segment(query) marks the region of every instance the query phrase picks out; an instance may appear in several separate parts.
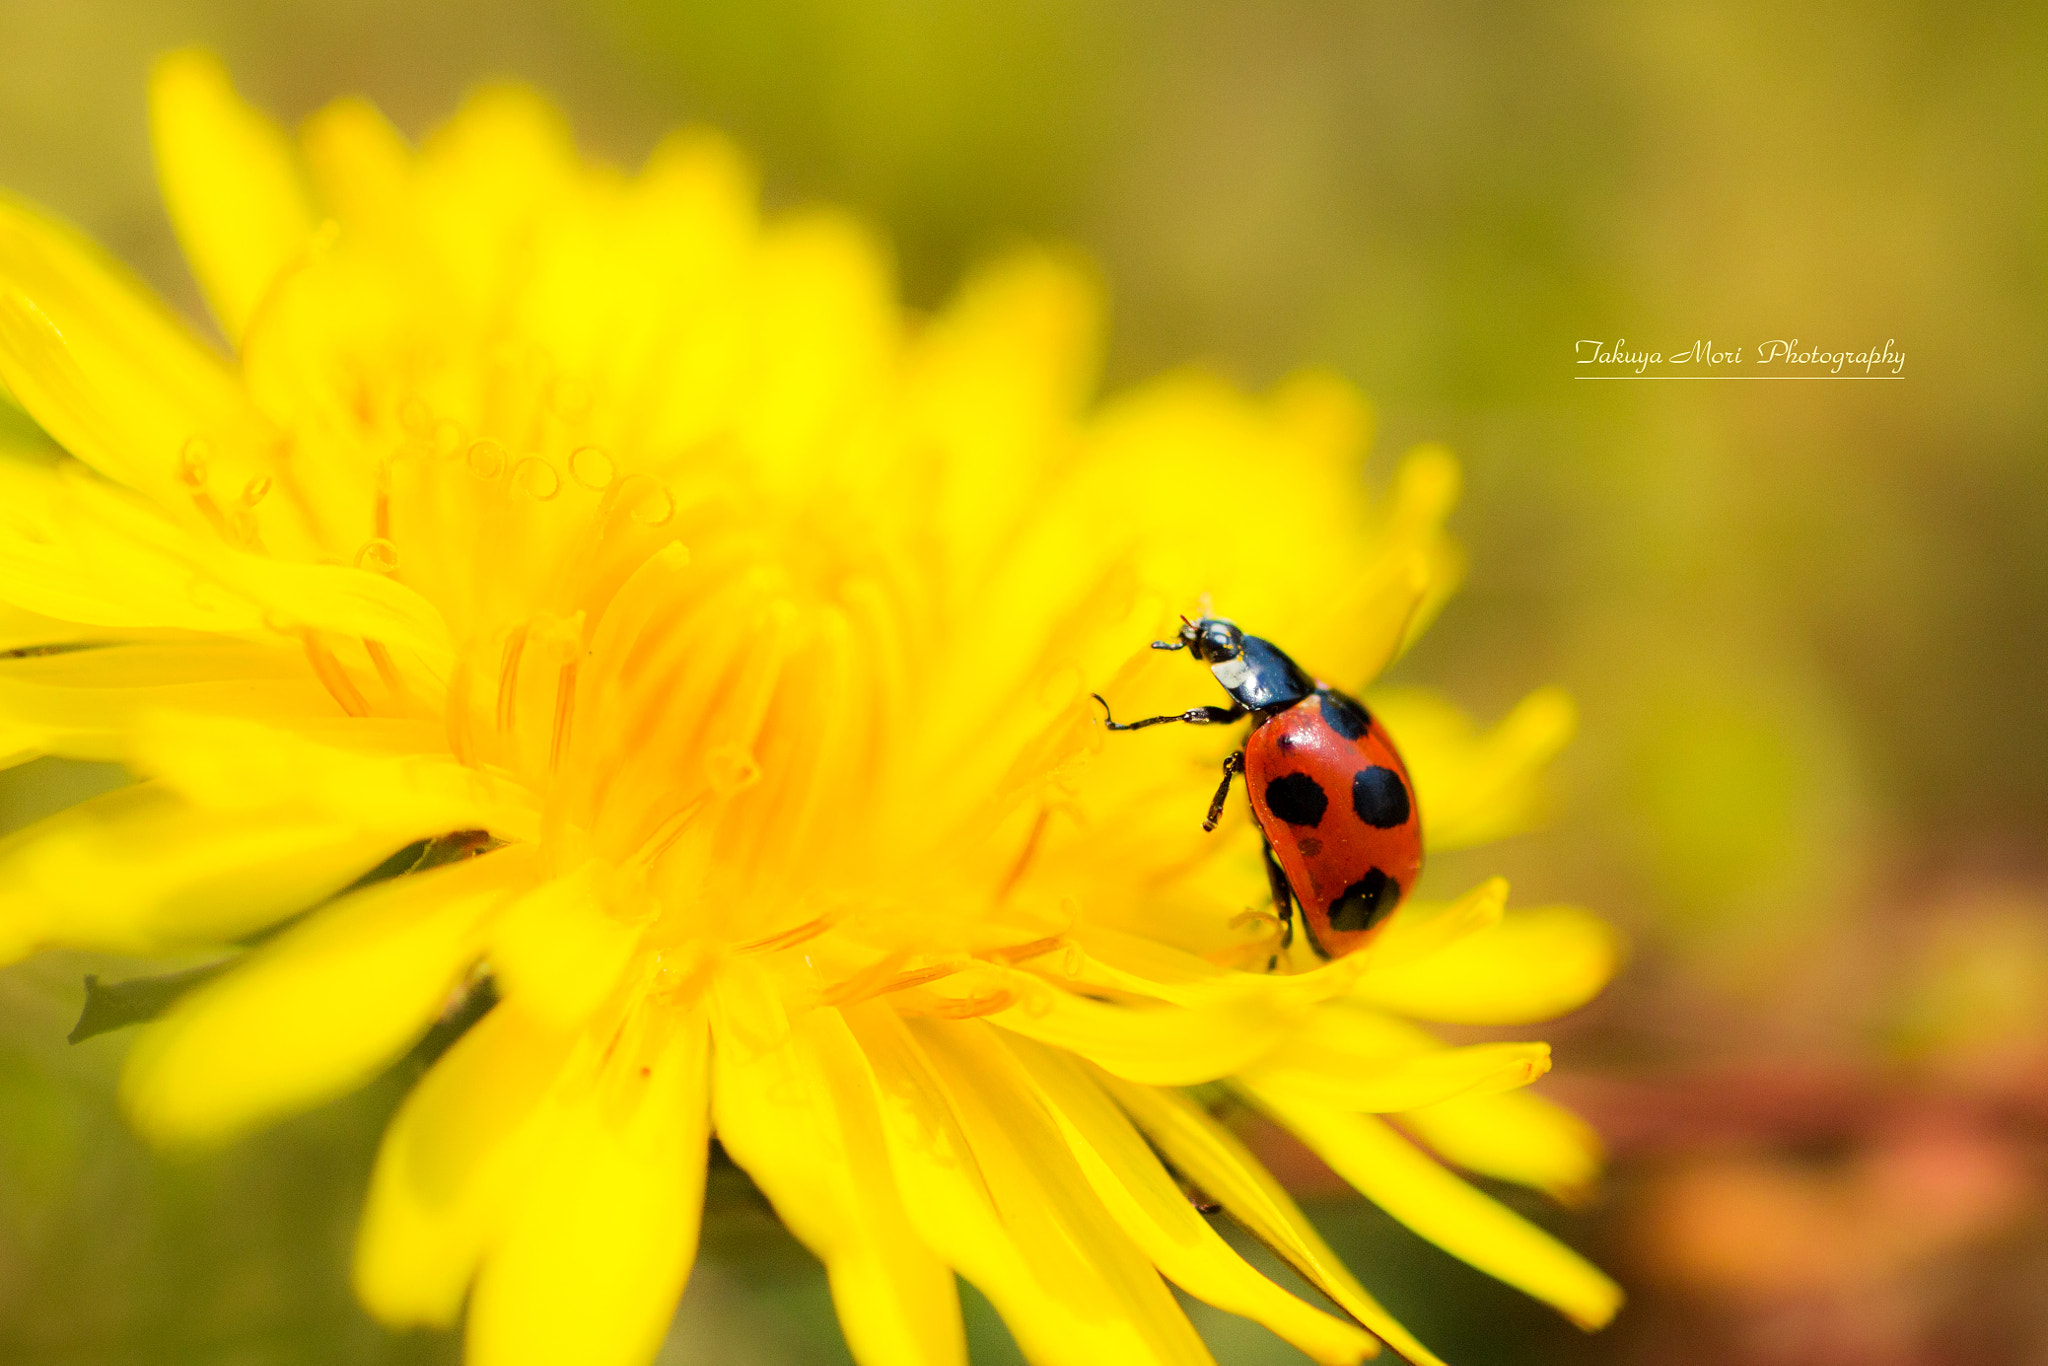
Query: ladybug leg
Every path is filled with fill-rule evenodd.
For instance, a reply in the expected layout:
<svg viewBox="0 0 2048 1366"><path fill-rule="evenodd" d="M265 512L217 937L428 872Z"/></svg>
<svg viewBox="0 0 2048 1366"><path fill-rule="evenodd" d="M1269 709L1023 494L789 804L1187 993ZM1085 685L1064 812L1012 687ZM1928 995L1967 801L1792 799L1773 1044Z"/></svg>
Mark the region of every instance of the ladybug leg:
<svg viewBox="0 0 2048 1366"><path fill-rule="evenodd" d="M1203 826L1204 832L1213 832L1220 819L1233 778L1244 773L1245 753L1240 749L1227 757L1223 764L1223 777L1208 810Z"/></svg>
<svg viewBox="0 0 2048 1366"><path fill-rule="evenodd" d="M1104 709L1106 728L1115 731L1135 730L1163 723L1178 722L1193 724L1228 724L1248 715L1248 709L1241 704L1234 704L1230 707L1206 706L1193 708L1182 713L1157 716L1130 723L1117 723L1112 719L1107 702L1098 694L1090 694Z"/></svg>
<svg viewBox="0 0 2048 1366"><path fill-rule="evenodd" d="M1280 865L1269 841L1262 841L1262 848L1274 909L1282 927L1279 949L1284 950L1291 946L1294 934L1293 893L1285 873Z"/></svg>

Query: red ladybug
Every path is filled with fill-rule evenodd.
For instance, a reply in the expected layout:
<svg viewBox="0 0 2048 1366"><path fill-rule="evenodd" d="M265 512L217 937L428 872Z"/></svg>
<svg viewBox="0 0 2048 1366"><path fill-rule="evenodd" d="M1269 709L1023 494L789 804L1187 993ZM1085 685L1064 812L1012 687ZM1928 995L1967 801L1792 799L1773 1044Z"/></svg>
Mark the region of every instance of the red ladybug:
<svg viewBox="0 0 2048 1366"><path fill-rule="evenodd" d="M1203 829L1215 829L1234 776L1243 773L1261 832L1274 905L1283 925L1282 949L1293 941L1292 904L1299 903L1310 946L1325 959L1348 954L1366 942L1412 887L1422 864L1420 820L1411 782L1386 730L1354 699L1312 679L1282 651L1225 619L1208 617L1184 623L1175 640L1153 642L1153 649L1192 651L1234 700L1230 707L1209 706L1118 724L1100 696L1109 730L1133 730L1164 723L1227 724L1249 715L1253 724L1243 747L1224 760L1224 777L1210 806Z"/></svg>

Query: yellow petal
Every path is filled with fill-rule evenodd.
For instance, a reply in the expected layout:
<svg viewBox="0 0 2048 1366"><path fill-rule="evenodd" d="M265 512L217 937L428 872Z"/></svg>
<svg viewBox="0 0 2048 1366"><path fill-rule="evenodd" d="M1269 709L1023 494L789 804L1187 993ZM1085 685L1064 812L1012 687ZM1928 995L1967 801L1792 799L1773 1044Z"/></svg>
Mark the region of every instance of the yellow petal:
<svg viewBox="0 0 2048 1366"><path fill-rule="evenodd" d="M1415 554L1421 557L1427 589L1410 617L1403 650L1424 632L1462 580L1465 559L1460 549L1443 535L1441 528L1461 493L1462 473L1454 456L1442 446L1425 443L1406 452L1396 468L1382 516L1381 534L1389 556Z"/></svg>
<svg viewBox="0 0 2048 1366"><path fill-rule="evenodd" d="M301 131L301 149L311 178L324 206L350 231L389 229L404 222L401 213L411 172L412 152L402 136L368 100L350 96L330 103L309 118Z"/></svg>
<svg viewBox="0 0 2048 1366"><path fill-rule="evenodd" d="M197 810L155 785L138 785L90 799L0 840L0 961L10 961L38 948L60 946L139 954L223 944L316 904L374 866L407 841L303 812L225 813Z"/></svg>
<svg viewBox="0 0 2048 1366"><path fill-rule="evenodd" d="M994 1032L975 1020L954 1023L914 1022L912 1028L967 1137L1006 1224L1054 1293L1077 1301L1086 1317L1106 1319L1105 1328L1130 1335L1127 1360L1208 1364L1212 1358L1150 1263L1093 1193L1066 1142L1033 1097L1030 1082Z"/></svg>
<svg viewBox="0 0 2048 1366"><path fill-rule="evenodd" d="M1230 970L1151 938L1083 921L1070 932L1072 944L1058 960L1046 959L1070 985L1103 994L1163 1002L1204 1013L1187 1019L1233 1023L1263 1021L1259 1034L1224 1043L1223 1047L1247 1050L1270 1029L1288 1030L1314 1006L1352 994L1361 979L1400 976L1408 963L1441 951L1444 946L1483 932L1499 922L1508 890L1504 879L1490 879L1453 903L1407 902L1383 934L1364 950L1301 972L1284 974ZM1060 1004L1038 1000L1028 977L1018 976L1011 984L1029 1005L1023 1016L1035 1017ZM1021 1017L1007 1013L996 1020L1006 1025ZM1017 1026L1028 1033L1028 1021Z"/></svg>
<svg viewBox="0 0 2048 1366"><path fill-rule="evenodd" d="M432 470L389 458L395 444L409 440L399 414L426 403L421 391L441 397L425 378L401 380L386 359L409 344L419 313L454 312L459 305L439 297L432 262L405 257L390 265L353 241L322 233L301 263L278 278L240 342L242 376L250 403L292 437L282 491L305 509L322 552L307 558L353 563L372 537L387 536L408 544L410 559L394 577L414 582L417 570L447 556L468 557L478 510L467 501L438 500L445 517L407 526L403 510L415 506L421 485L440 489ZM382 503L400 520L380 525L376 510ZM476 421L468 404L454 408L466 424ZM435 423L438 405L413 421Z"/></svg>
<svg viewBox="0 0 2048 1366"><path fill-rule="evenodd" d="M1350 1366L1378 1352L1378 1343L1366 1332L1307 1305L1257 1272L1220 1238L1195 1209L1132 1124L1101 1089L1067 1056L1020 1039L1008 1044L1039 1088L1040 1098L1058 1120L1095 1191L1113 1217L1163 1273L1193 1295L1213 1305L1259 1322L1324 1366Z"/></svg>
<svg viewBox="0 0 2048 1366"><path fill-rule="evenodd" d="M1282 1062L1262 1066L1242 1075L1269 1089L1286 1092L1346 1111L1379 1113L1405 1111L1466 1095L1485 1095L1526 1085L1550 1069L1550 1046L1540 1043L1500 1043L1433 1049L1366 1063L1334 1050L1291 1054Z"/></svg>
<svg viewBox="0 0 2048 1366"><path fill-rule="evenodd" d="M998 1218L988 1181L922 1051L894 1010L872 1001L844 1012L874 1076L893 1168L908 1216L922 1241L989 1296L1033 1360L1089 1359L1061 1329L1072 1326L1074 1307L1045 1292L1034 1267L1026 1261ZM772 1046L771 1039L750 1046Z"/></svg>
<svg viewBox="0 0 2048 1366"><path fill-rule="evenodd" d="M1129 1324L1129 1312L1105 1289L1100 1271L1079 1256L1052 1214L1053 1205L1031 1169L979 1119L970 1128L932 1057L892 1008L873 1002L844 1012L872 1068L896 1176L908 1212L921 1239L987 1295L1005 1319L1028 1360L1048 1366L1105 1366L1158 1359Z"/></svg>
<svg viewBox="0 0 2048 1366"><path fill-rule="evenodd" d="M1180 1093L1123 1082L1102 1072L1096 1077L1169 1162L1244 1227L1353 1318L1416 1366L1440 1366L1444 1364L1364 1291L1277 1182L1232 1134Z"/></svg>
<svg viewBox="0 0 2048 1366"><path fill-rule="evenodd" d="M585 1095L566 1101L555 1118L544 1158L533 1167L505 1226L486 1253L468 1312L466 1360L474 1366L646 1366L660 1345L696 1254L708 1140L706 1040L702 1015L677 1016L665 1003L654 1003L631 1019Z"/></svg>
<svg viewBox="0 0 2048 1366"><path fill-rule="evenodd" d="M214 538L186 534L165 522L154 510L88 476L60 471L58 476L75 511L75 527L92 529L186 562L215 594L240 598L257 609L266 625L289 633L309 626L345 637L372 639L417 656L437 679L447 677L453 658L447 626L438 609L414 590L384 575L344 565L299 563L231 548Z"/></svg>
<svg viewBox="0 0 2048 1366"><path fill-rule="evenodd" d="M237 497L251 479L271 473L271 434L248 404L233 373L123 269L85 239L16 202L0 197L0 380L49 435L79 459L185 515L194 527L205 523L193 502L194 491L210 491L219 504Z"/></svg>
<svg viewBox="0 0 2048 1366"><path fill-rule="evenodd" d="M867 1064L837 1010L810 1010L791 1026L771 985L738 971L721 979L715 1026L714 1121L720 1142L774 1204L786 1225L825 1263L849 1349L861 1366L965 1366L966 1347L952 1271L919 1240L902 1205L890 1165L883 1124ZM751 1040L779 1039L765 1048Z"/></svg>
<svg viewBox="0 0 2048 1366"><path fill-rule="evenodd" d="M489 962L502 994L546 1021L564 1027L580 1022L596 1010L619 980L641 938L641 926L627 922L612 912L601 892L601 878L594 864L532 889L503 910L489 930Z"/></svg>
<svg viewBox="0 0 2048 1366"><path fill-rule="evenodd" d="M360 720L337 728L336 743L325 743L284 729L232 717L156 711L137 717L130 740L131 763L200 806L221 811L254 811L275 806L300 807L368 829L403 834L407 839L462 829L488 829L508 839L529 839L538 834L539 819L529 789L458 763L437 746L421 753L427 738L416 724Z"/></svg>
<svg viewBox="0 0 2048 1366"><path fill-rule="evenodd" d="M1057 460L1072 443L1072 425L1093 376L1100 331L1099 287L1080 262L1042 252L1010 256L974 275L917 341L911 383L915 418L944 456L938 466L934 523L945 535L963 588L977 581L1015 523L1032 511L1029 496L1049 474L1047 452Z"/></svg>
<svg viewBox="0 0 2048 1366"><path fill-rule="evenodd" d="M296 640L308 627L351 640L375 640L396 651L407 673L425 690L436 690L449 673L453 653L440 611L417 592L383 575L343 565L293 562L230 547L215 531L177 525L156 507L73 466L48 469L0 461L0 598L42 614L118 627L169 628L222 632L279 631Z"/></svg>
<svg viewBox="0 0 2048 1366"><path fill-rule="evenodd" d="M1340 624L1324 632L1325 637L1343 643L1344 649L1323 648L1318 668L1326 672L1340 691L1357 692L1389 666L1412 637L1412 625L1430 598L1432 584L1429 558L1419 550L1386 556L1369 574L1363 575L1337 599L1332 609Z"/></svg>
<svg viewBox="0 0 2048 1366"><path fill-rule="evenodd" d="M1502 919L1509 890L1507 880L1493 877L1449 904L1414 901L1403 903L1380 936L1353 957L1365 959L1361 982L1403 974L1410 963L1428 958L1453 944L1490 930Z"/></svg>
<svg viewBox="0 0 2048 1366"><path fill-rule="evenodd" d="M1344 996L1376 959L1356 953L1298 973L1278 974L1223 969L1204 959L1144 937L1085 923L1071 931L1077 949L1059 961L1059 972L1074 983L1205 1011L1224 1010L1227 1018L1266 1018L1283 1030L1314 1005Z"/></svg>
<svg viewBox="0 0 2048 1366"><path fill-rule="evenodd" d="M1621 1304L1622 1292L1612 1280L1552 1236L1465 1183L1409 1143L1381 1121L1368 1116L1349 1114L1246 1082L1244 1091L1276 1120L1297 1135L1355 1189L1418 1234L1483 1271L1551 1304L1588 1331L1605 1324Z"/></svg>
<svg viewBox="0 0 2048 1366"><path fill-rule="evenodd" d="M189 638L176 641L109 644L0 660L0 722L29 750L91 760L127 762L133 757L131 737L141 717L171 709L195 717L241 716L301 731L316 731L339 720L334 700L309 674L302 654L237 640ZM64 634L78 635L82 646L121 632L74 624Z"/></svg>
<svg viewBox="0 0 2048 1366"><path fill-rule="evenodd" d="M96 627L79 621L43 615L0 601L0 651L9 652L8 663L19 664L29 656L13 652L32 651L48 645L92 643L135 638L139 635L146 639L149 633L131 633Z"/></svg>
<svg viewBox="0 0 2048 1366"><path fill-rule="evenodd" d="M1253 633L1277 640L1312 671L1324 670L1325 612L1314 604L1328 597L1330 583L1353 584L1366 566L1360 553L1368 513L1355 458L1302 439L1265 404L1210 376L1183 372L1146 383L1102 405L1084 431L1084 456L1061 495L1093 511L1079 544L1098 554L1102 548L1131 547L1141 585L1165 594L1167 621L1199 594L1212 594L1215 611L1241 621ZM1186 529L1214 516L1217 489L1232 487L1248 467L1290 490L1288 555L1275 558L1259 538L1189 535Z"/></svg>
<svg viewBox="0 0 2048 1366"><path fill-rule="evenodd" d="M1414 690L1385 690L1370 697L1371 707L1393 735L1414 780L1428 847L1435 850L1461 848L1498 839L1532 827L1545 815L1542 780L1546 766L1572 736L1577 715L1569 697L1559 689L1545 687L1524 698L1492 731L1479 735L1468 718L1440 697Z"/></svg>
<svg viewBox="0 0 2048 1366"><path fill-rule="evenodd" d="M99 519L82 516L69 490L76 486L55 468L0 460L0 599L45 616L122 630L140 629L251 632L262 628L259 608L202 583L193 569L182 531L165 523L164 533L177 547L170 550L109 529Z"/></svg>
<svg viewBox="0 0 2048 1366"><path fill-rule="evenodd" d="M763 236L756 286L757 349L739 406L739 430L763 472L778 485L819 475L821 459L838 454L841 444L828 435L834 427L847 423L875 390L895 356L899 326L883 255L860 225L836 214L810 213L776 224Z"/></svg>
<svg viewBox="0 0 2048 1366"><path fill-rule="evenodd" d="M160 185L171 220L195 275L230 340L236 340L276 275L302 251L314 224L290 145L281 128L238 98L220 61L209 52L188 48L162 57L153 70L150 88L152 134Z"/></svg>
<svg viewBox="0 0 2048 1366"><path fill-rule="evenodd" d="M454 117L428 137L415 164L415 192L420 198L420 225L426 237L409 242L412 251L427 250L466 304L485 309L497 306L529 263L537 221L569 200L581 187L573 143L562 114L530 87L497 82L472 91Z"/></svg>
<svg viewBox="0 0 2048 1366"><path fill-rule="evenodd" d="M728 438L747 378L758 362L756 295L750 287L760 238L754 172L727 141L701 129L665 138L635 181L584 182L573 199L545 206L520 269L518 325L543 342L561 371L600 397L592 406L593 436L616 449L696 445L707 438Z"/></svg>
<svg viewBox="0 0 2048 1366"><path fill-rule="evenodd" d="M1107 986L1180 1004L1216 999L1223 985L1234 975L1203 958L1161 941L1083 920L1070 933L1081 952L1081 961L1070 969L1077 980L1095 986Z"/></svg>
<svg viewBox="0 0 2048 1366"><path fill-rule="evenodd" d="M1494 928L1458 940L1390 971L1365 974L1354 989L1353 999L1417 1018L1469 1024L1516 1024L1552 1018L1582 1005L1605 985L1620 963L1622 946L1617 930L1580 908L1558 906L1521 910L1505 916Z"/></svg>
<svg viewBox="0 0 2048 1366"><path fill-rule="evenodd" d="M1298 446L1331 465L1342 466L1362 458L1370 447L1378 419L1371 402L1350 382L1328 367L1308 367L1285 376L1270 392L1268 404L1272 422Z"/></svg>
<svg viewBox="0 0 2048 1366"><path fill-rule="evenodd" d="M0 767L11 767L38 757L67 752L57 747L48 732L40 728L22 724L0 713ZM70 757L89 758L99 757L89 752L81 752Z"/></svg>
<svg viewBox="0 0 2048 1366"><path fill-rule="evenodd" d="M575 1035L543 1026L510 1001L494 1008L447 1052L412 1091L386 1130L375 1165L353 1260L353 1285L368 1310L388 1326L453 1326L484 1250L504 1221L504 1211L516 1202L550 1135L544 1105L575 1043Z"/></svg>
<svg viewBox="0 0 2048 1366"><path fill-rule="evenodd" d="M139 1038L123 1072L122 1102L139 1129L159 1143L216 1141L291 1111L339 1095L367 1080L412 1042L444 1008L478 952L476 921L509 886L530 876L527 859L516 849L435 871L382 883L350 896L252 953L232 971L185 997Z"/></svg>
<svg viewBox="0 0 2048 1366"><path fill-rule="evenodd" d="M1575 1203L1591 1189L1601 1166L1602 1150L1598 1135L1589 1124L1569 1110L1531 1091L1464 1097L1398 1115L1397 1122L1450 1162L1481 1174L1535 1187L1560 1200Z"/></svg>
<svg viewBox="0 0 2048 1366"><path fill-rule="evenodd" d="M1244 996L1193 1009L1161 1005L1110 1005L1062 991L1048 991L1023 973L1012 974L1026 995L1022 1004L990 1016L992 1022L1022 1035L1080 1054L1118 1076L1152 1085L1194 1085L1241 1071L1282 1043L1303 1011L1301 1006L1260 996Z"/></svg>

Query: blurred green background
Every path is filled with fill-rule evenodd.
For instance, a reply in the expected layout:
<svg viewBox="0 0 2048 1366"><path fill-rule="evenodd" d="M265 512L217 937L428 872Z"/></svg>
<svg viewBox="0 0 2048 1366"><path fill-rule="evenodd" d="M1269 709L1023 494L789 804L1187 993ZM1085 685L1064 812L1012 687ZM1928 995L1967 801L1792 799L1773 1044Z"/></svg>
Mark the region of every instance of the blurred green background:
<svg viewBox="0 0 2048 1366"><path fill-rule="evenodd" d="M719 124L760 158L772 201L849 203L892 238L908 297L933 305L969 263L1022 237L1076 242L1100 262L1113 291L1110 385L1193 359L1260 386L1305 361L1335 365L1379 404L1382 456L1423 438L1450 442L1468 471L1457 529L1473 551L1467 589L1400 671L1492 716L1536 683L1563 682L1583 707L1554 830L1440 863L1446 881L1505 870L1522 901L1580 900L1624 923L1637 945L1630 970L1602 1002L1556 1029L1562 1067L1546 1088L1586 1109L1614 1140L1617 1172L1601 1204L1548 1220L1624 1277L1635 1299L1609 1333L1586 1340L1299 1172L1314 1211L1376 1290L1455 1362L2041 1362L2048 1351L2048 729L2048 9L1887 4L1373 4L1275 0L1018 0L1002 7L915 0L543 4L0 0L0 184L76 220L197 315L149 170L142 98L151 55L196 40L218 48L246 94L288 120L358 90L419 134L479 79L516 74L555 93L595 152L631 164L678 122ZM109 1100L121 1039L66 1046L86 961L51 956L0 973L0 1359L27 1363L451 1361L449 1339L384 1337L349 1304L343 1268L369 1152L405 1077L200 1163L155 1160L120 1129ZM843 1361L820 1273L731 1170L717 1176L705 1257L663 1358L667 1364ZM1859 349L1892 340L1908 359L1901 383L1572 382L1575 340L1744 345L1779 336ZM110 778L41 764L5 777L0 804L10 828ZM1202 1318L1225 1363L1299 1360L1256 1328ZM978 1363L1015 1359L993 1314L971 1301Z"/></svg>

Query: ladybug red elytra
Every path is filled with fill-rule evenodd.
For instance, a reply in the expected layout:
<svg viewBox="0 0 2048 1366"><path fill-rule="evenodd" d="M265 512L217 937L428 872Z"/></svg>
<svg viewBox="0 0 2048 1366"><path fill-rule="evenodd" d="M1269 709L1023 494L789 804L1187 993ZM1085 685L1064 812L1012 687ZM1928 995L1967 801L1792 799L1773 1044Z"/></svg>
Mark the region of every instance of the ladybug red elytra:
<svg viewBox="0 0 2048 1366"><path fill-rule="evenodd" d="M1234 776L1244 775L1254 816L1263 834L1272 899L1283 926L1282 949L1293 941L1293 905L1298 903L1311 947L1326 960L1362 947L1411 889L1422 865L1420 815L1405 767L1384 727L1356 700L1312 679L1280 649L1223 618L1184 621L1176 639L1152 642L1154 650L1190 650L1234 700L1230 707L1209 706L1118 724L1100 695L1106 727L1122 732L1170 722L1211 725L1253 718L1245 744L1224 761L1224 777L1209 808L1204 830L1215 829Z"/></svg>

